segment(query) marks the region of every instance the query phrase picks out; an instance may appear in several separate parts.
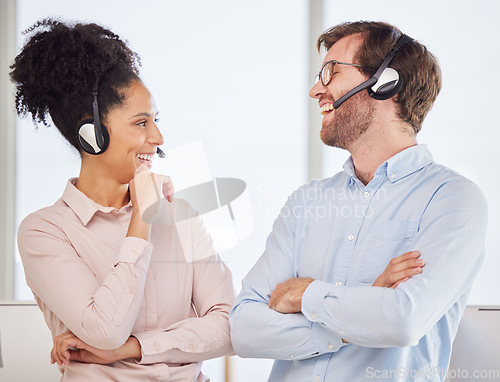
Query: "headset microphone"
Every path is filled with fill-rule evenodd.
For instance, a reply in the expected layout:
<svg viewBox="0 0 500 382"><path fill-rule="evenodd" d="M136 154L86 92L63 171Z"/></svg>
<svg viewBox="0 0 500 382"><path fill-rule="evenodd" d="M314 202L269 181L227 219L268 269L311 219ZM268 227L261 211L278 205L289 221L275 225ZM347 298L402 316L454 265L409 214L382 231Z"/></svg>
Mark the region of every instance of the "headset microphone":
<svg viewBox="0 0 500 382"><path fill-rule="evenodd" d="M345 94L333 103L333 108L336 109L340 107L344 102L356 94L366 89L371 97L377 100L384 100L393 97L401 88L403 82L396 70L388 67L395 55L402 46L414 40L407 35L403 34L398 40L396 44L384 60L373 76L368 79Z"/></svg>
<svg viewBox="0 0 500 382"><path fill-rule="evenodd" d="M157 150L156 152L160 158L165 158L165 153L158 147L157 146Z"/></svg>
<svg viewBox="0 0 500 382"><path fill-rule="evenodd" d="M347 93L345 94L333 103L333 108L336 109L340 107L344 102L356 94L374 85L377 81L377 79L373 77L372 77L367 80L351 90Z"/></svg>

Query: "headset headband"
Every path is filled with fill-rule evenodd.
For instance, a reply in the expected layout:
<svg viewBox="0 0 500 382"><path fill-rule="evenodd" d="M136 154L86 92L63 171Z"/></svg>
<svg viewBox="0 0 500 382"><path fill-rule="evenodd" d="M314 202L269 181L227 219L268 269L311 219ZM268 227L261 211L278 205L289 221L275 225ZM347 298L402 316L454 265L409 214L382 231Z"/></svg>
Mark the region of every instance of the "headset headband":
<svg viewBox="0 0 500 382"><path fill-rule="evenodd" d="M414 40L413 39L404 33L398 40L395 46L394 46L390 52L386 57L376 72L372 77L374 77L378 80L383 71L387 68L397 52L398 52L401 47L407 43L408 43Z"/></svg>
<svg viewBox="0 0 500 382"><path fill-rule="evenodd" d="M98 89L97 84L92 91L93 97L93 116L94 120L93 123L95 130L95 135L97 143L101 148L104 147L105 143L105 139L103 131L103 128L101 124L99 115L98 96Z"/></svg>
<svg viewBox="0 0 500 382"><path fill-rule="evenodd" d="M97 85L93 90L92 95L93 93L93 110L94 124L100 126L99 110L98 105L98 90Z"/></svg>

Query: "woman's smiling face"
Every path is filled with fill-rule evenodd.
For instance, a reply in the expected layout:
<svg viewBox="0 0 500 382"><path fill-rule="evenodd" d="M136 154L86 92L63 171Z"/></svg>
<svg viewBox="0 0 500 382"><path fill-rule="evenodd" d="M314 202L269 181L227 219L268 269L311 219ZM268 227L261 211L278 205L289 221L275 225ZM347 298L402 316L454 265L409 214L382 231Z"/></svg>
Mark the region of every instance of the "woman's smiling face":
<svg viewBox="0 0 500 382"><path fill-rule="evenodd" d="M153 97L146 87L139 81L133 81L129 87L123 90L125 97L124 104L111 110L106 117L104 123L108 130L110 138L109 147L103 154L99 155L100 165L107 167L106 171L123 184L127 183L132 179L137 168L144 164L150 167L158 145L163 144L163 138L156 124L158 121L157 116L158 112Z"/></svg>

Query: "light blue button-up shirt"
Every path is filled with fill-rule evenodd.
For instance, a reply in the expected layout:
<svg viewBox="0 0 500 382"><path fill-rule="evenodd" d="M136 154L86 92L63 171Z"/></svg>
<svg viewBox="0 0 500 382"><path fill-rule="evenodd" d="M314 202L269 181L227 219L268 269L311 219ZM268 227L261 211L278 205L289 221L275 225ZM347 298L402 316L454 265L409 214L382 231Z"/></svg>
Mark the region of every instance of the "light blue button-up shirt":
<svg viewBox="0 0 500 382"><path fill-rule="evenodd" d="M331 178L312 182L296 190L289 198L276 220L262 256L243 281L243 288L230 315L232 341L237 354L243 357L276 359L269 380L282 382L323 381L347 382L364 381L443 381L447 371L452 345L470 288L484 258L484 243L487 220L487 206L484 196L475 184L445 167L434 163L426 145L416 145L397 154L382 164L366 186L356 178L352 158L346 162L343 171ZM384 271L390 260L410 250L418 250L426 263L422 273L401 284L395 289L371 286L377 277ZM268 308L269 297L276 285L292 277L311 277L316 279L304 292L301 313L282 314Z"/></svg>

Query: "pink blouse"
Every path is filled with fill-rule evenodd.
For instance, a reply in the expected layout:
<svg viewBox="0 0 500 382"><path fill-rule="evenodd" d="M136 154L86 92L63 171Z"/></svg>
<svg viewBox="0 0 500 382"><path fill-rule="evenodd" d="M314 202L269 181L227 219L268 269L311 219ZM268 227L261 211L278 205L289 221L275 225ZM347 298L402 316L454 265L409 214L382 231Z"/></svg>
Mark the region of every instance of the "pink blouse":
<svg viewBox="0 0 500 382"><path fill-rule="evenodd" d="M195 216L172 225L152 225L150 242L134 237L126 237L132 210L131 204L118 209L102 207L87 197L75 187L76 178L69 181L62 197L52 206L40 210L23 219L18 231L18 244L25 271L27 281L54 337L68 330L87 343L102 350L120 347L131 334L138 339L142 348L142 360L122 360L109 365L89 364L73 362L61 369L63 381L115 380L120 381L205 381L209 380L200 372L202 360L233 354L229 333L228 314L233 302L234 296L231 274L213 248L212 241L199 217ZM171 205L174 211L186 212L190 208L184 200L175 200Z"/></svg>

